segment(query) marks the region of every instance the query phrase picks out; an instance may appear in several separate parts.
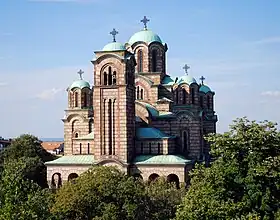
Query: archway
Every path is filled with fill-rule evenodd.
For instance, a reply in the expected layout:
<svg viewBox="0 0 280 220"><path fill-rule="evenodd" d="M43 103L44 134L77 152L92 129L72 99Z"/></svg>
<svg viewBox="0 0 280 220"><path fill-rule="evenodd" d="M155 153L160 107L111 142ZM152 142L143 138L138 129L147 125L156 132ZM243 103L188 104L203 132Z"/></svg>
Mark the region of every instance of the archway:
<svg viewBox="0 0 280 220"><path fill-rule="evenodd" d="M158 179L156 178L159 178L159 175L155 173L154 173L150 175L148 179L150 181L148 182L152 182Z"/></svg>
<svg viewBox="0 0 280 220"><path fill-rule="evenodd" d="M69 174L68 179L68 181L72 181L78 177L78 174L74 173L70 173L72 174Z"/></svg>
<svg viewBox="0 0 280 220"><path fill-rule="evenodd" d="M171 174L167 176L167 181L172 184L175 184L176 188L179 189L179 179L177 175L175 174Z"/></svg>
<svg viewBox="0 0 280 220"><path fill-rule="evenodd" d="M59 173L55 173L52 175L51 184L51 188L56 189L60 188L62 184L61 174Z"/></svg>

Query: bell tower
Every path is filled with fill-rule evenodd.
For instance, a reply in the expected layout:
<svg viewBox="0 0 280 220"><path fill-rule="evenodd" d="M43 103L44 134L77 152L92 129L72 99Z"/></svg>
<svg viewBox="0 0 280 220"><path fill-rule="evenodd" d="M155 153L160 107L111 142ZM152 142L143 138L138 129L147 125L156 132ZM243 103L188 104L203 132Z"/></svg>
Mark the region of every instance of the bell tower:
<svg viewBox="0 0 280 220"><path fill-rule="evenodd" d="M124 163L128 162L132 159L134 148L135 124L135 78L134 73L136 62L133 54L127 51L123 45L115 41L115 37L118 32L114 29L109 33L113 35L113 42L106 45L102 51L95 51L96 59L92 62L94 65L94 87L95 87L93 95L94 115L94 129L95 133L94 146L95 157L97 160L110 159L118 160Z"/></svg>

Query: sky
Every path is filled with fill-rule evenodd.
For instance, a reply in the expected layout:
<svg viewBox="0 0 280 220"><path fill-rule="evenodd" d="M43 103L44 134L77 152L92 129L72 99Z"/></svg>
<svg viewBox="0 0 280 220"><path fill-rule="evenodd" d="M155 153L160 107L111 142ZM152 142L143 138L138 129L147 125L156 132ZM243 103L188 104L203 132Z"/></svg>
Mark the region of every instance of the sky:
<svg viewBox="0 0 280 220"><path fill-rule="evenodd" d="M7 137L14 137L27 133L46 138L63 138L63 124L61 120L64 116L64 110L67 106L67 87L78 78L77 70L84 69L84 78L92 83L93 77L93 67L90 61L94 58L94 52L102 49L104 45L113 40L109 33L114 27L118 30L117 41L124 43L136 32L142 30L143 24L139 22L145 14L149 19L148 28L157 33L168 46L167 57L167 73L173 77L183 76L185 71L181 68L187 63L191 68L188 72L198 80L202 74L206 78L205 82L215 93L215 109L218 116L217 132L226 132L230 123L238 117L247 116L250 120L279 122L280 96L280 1L254 0L237 0L233 1L215 0L208 1L176 0L168 1L152 0L131 1L121 0L0 0L0 136Z"/></svg>

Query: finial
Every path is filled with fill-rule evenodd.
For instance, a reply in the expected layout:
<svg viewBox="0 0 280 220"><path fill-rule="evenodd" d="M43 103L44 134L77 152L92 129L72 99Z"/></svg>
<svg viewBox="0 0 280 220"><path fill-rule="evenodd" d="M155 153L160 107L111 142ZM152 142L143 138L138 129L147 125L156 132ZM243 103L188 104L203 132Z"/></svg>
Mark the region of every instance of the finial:
<svg viewBox="0 0 280 220"><path fill-rule="evenodd" d="M185 74L188 75L188 69L190 69L190 65L189 67L186 63L183 67L184 71L185 69Z"/></svg>
<svg viewBox="0 0 280 220"><path fill-rule="evenodd" d="M82 80L82 74L85 72L80 69L77 73L80 75L80 79Z"/></svg>
<svg viewBox="0 0 280 220"><path fill-rule="evenodd" d="M151 20L147 19L147 18L145 15L144 18L139 22L142 22L144 25L144 30L147 30L147 23Z"/></svg>
<svg viewBox="0 0 280 220"><path fill-rule="evenodd" d="M205 77L203 76L200 77L201 82L202 86L204 83Z"/></svg>
<svg viewBox="0 0 280 220"><path fill-rule="evenodd" d="M110 33L113 37L113 42L116 42L116 38L115 38L118 33L118 30L117 32L115 28L113 28L113 29Z"/></svg>

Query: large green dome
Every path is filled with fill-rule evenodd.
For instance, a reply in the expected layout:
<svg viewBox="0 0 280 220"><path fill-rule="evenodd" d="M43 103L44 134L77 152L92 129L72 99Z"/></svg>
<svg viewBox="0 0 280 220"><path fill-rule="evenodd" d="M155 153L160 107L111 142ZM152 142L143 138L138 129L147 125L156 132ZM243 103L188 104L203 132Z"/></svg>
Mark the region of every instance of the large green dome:
<svg viewBox="0 0 280 220"><path fill-rule="evenodd" d="M78 81L74 81L69 88L71 90L75 88L79 88L81 89L86 88L90 88L90 85L87 81L83 80L76 80Z"/></svg>
<svg viewBox="0 0 280 220"><path fill-rule="evenodd" d="M136 33L129 39L128 43L131 45L132 45L137 42L145 42L149 44L149 43L156 42L162 43L162 42L159 36L151 31L152 30L145 29Z"/></svg>
<svg viewBox="0 0 280 220"><path fill-rule="evenodd" d="M208 86L204 85L201 85L199 89L200 92L206 93L211 92L211 90Z"/></svg>
<svg viewBox="0 0 280 220"><path fill-rule="evenodd" d="M196 82L195 78L189 75L185 75L181 77L178 81L179 86L181 84L187 83L185 84L191 85L192 83L196 83Z"/></svg>
<svg viewBox="0 0 280 220"><path fill-rule="evenodd" d="M124 45L120 43L116 42L112 42L108 44L104 46L105 47L101 50L104 51L115 51L122 50L126 50Z"/></svg>

